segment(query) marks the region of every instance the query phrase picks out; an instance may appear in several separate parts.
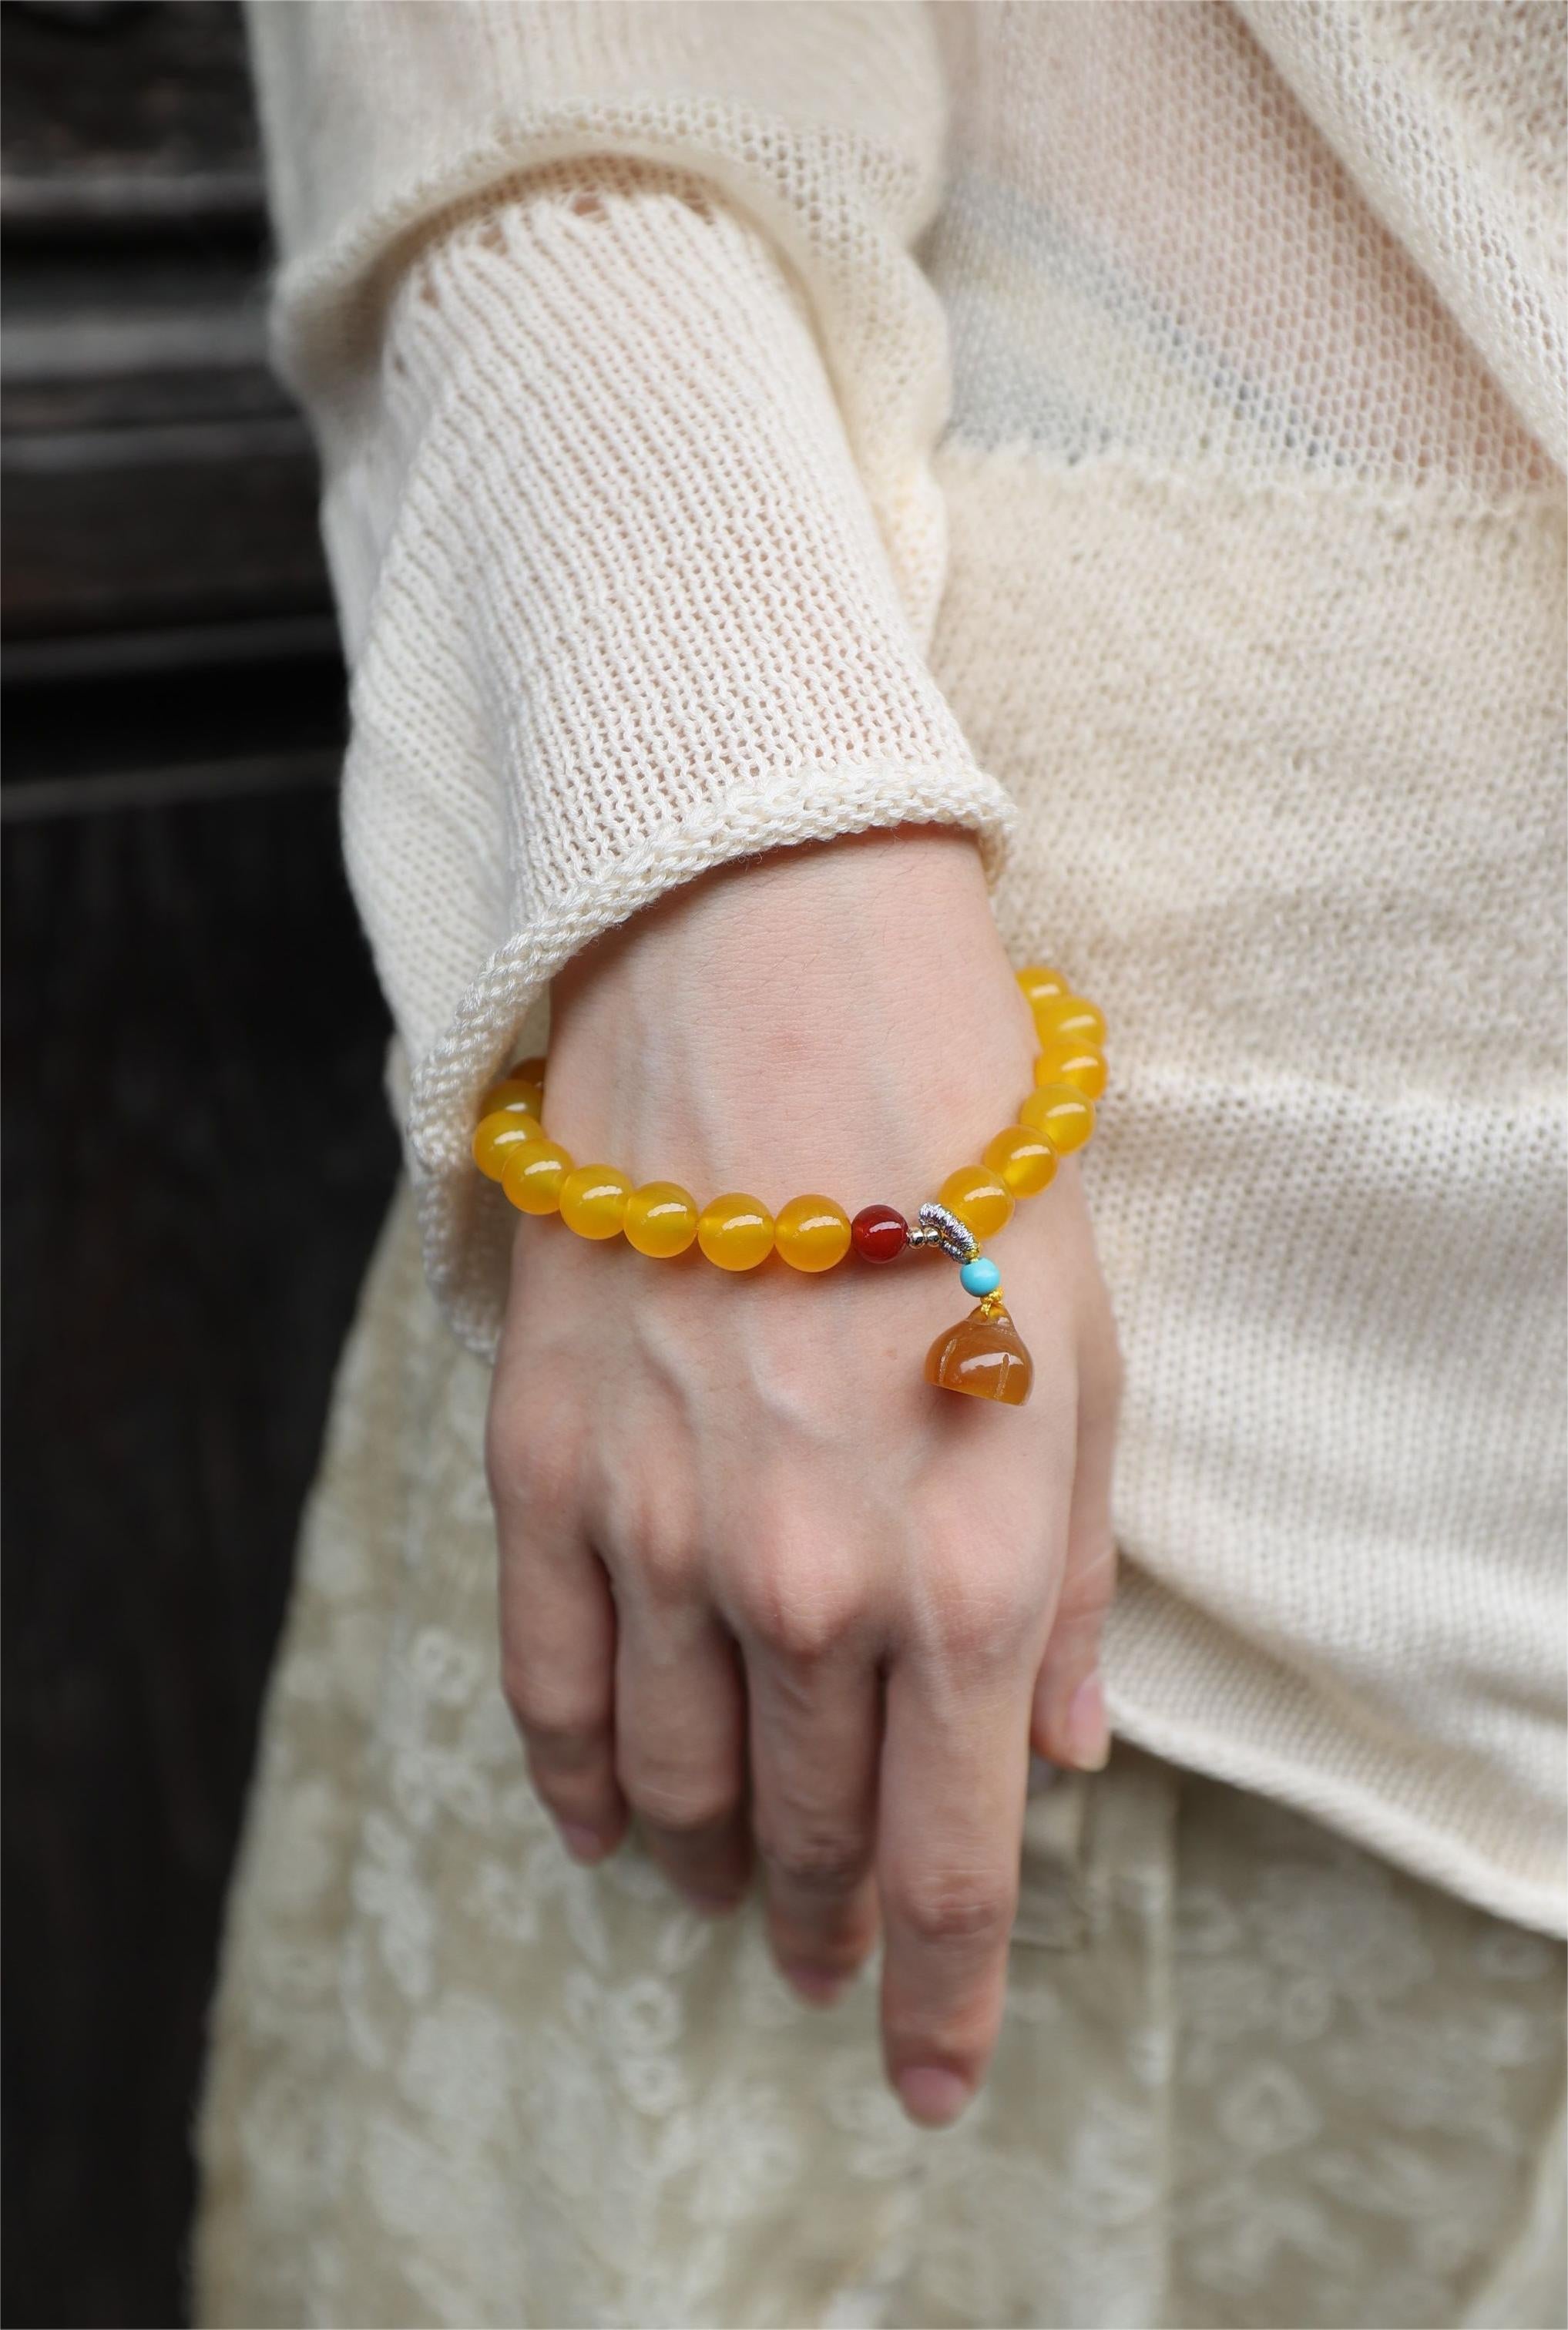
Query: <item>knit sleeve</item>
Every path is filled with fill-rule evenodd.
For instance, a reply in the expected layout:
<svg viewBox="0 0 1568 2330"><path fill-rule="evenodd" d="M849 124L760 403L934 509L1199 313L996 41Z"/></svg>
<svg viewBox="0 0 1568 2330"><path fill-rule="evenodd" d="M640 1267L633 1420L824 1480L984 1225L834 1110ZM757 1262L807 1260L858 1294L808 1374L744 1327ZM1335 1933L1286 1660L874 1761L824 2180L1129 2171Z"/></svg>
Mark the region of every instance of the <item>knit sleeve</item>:
<svg viewBox="0 0 1568 2330"><path fill-rule="evenodd" d="M1532 434L1559 469L1568 460L1568 280L1562 232L1565 150L1563 128L1564 14L1559 0L1487 0L1487 5L1390 5L1378 0L1235 0L1251 32L1381 221L1415 261Z"/></svg>
<svg viewBox="0 0 1568 2330"><path fill-rule="evenodd" d="M316 420L326 464L326 527L354 673L344 803L347 866L412 1074L406 1126L433 1287L465 1340L486 1349L499 1322L507 1210L468 1159L474 1104L560 964L595 936L704 869L778 845L920 820L968 827L994 863L1011 813L1002 791L978 769L926 670L922 649L941 582L941 513L928 460L947 394L940 316L908 248L931 203L940 153L940 89L921 13L895 5L789 8L388 5L261 6L253 17L283 255L276 310L281 355ZM866 95L857 128L837 119L846 73Z"/></svg>

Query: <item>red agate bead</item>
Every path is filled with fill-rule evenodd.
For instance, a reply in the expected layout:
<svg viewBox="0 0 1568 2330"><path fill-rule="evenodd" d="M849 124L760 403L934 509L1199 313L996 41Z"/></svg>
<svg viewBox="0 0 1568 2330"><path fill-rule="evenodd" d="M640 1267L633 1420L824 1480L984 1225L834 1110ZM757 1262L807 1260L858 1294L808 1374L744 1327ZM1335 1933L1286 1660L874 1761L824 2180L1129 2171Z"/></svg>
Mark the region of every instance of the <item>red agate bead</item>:
<svg viewBox="0 0 1568 2330"><path fill-rule="evenodd" d="M886 1204L874 1204L859 1211L851 1224L851 1236L856 1253L865 1260L880 1263L893 1261L904 1247L909 1236L907 1221L898 1211Z"/></svg>

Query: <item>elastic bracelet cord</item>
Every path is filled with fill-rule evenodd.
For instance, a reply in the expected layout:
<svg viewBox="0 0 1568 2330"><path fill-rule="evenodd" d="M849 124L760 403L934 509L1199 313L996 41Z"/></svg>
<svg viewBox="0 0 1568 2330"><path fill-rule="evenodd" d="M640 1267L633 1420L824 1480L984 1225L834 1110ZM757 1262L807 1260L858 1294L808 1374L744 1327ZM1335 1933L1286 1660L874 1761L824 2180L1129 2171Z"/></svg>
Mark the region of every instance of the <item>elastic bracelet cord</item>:
<svg viewBox="0 0 1568 2330"><path fill-rule="evenodd" d="M835 1199L813 1193L793 1198L775 1216L748 1193L725 1192L702 1206L683 1184L661 1179L638 1185L613 1165L579 1165L544 1129L545 1059L522 1061L484 1095L472 1148L477 1165L524 1215L558 1214L571 1232L594 1241L621 1236L644 1256L669 1260L696 1245L710 1262L731 1274L752 1271L774 1253L797 1272L820 1274L854 1255L882 1265L910 1251L941 1254L958 1262L963 1289L978 1299L976 1308L933 1342L925 1360L925 1379L946 1389L1022 1406L1032 1389L1033 1363L1006 1306L998 1267L980 1246L1008 1223L1017 1202L1048 1188L1061 1157L1082 1148L1091 1135L1107 1078L1104 1016L1053 968L1034 964L1016 973L1040 1038L1034 1088L1011 1122L986 1146L981 1163L958 1168L911 1220L887 1202L869 1203L852 1217Z"/></svg>

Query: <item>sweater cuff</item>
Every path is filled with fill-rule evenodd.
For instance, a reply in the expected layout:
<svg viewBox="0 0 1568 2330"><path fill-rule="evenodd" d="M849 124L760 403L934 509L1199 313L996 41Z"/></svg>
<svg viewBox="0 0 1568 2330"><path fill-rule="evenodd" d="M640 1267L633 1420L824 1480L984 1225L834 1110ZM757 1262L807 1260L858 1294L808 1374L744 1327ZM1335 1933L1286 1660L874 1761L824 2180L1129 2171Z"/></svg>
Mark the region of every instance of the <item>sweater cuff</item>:
<svg viewBox="0 0 1568 2330"><path fill-rule="evenodd" d="M437 1299L458 1339L487 1358L494 1353L504 1313L510 1244L516 1216L496 1184L477 1173L469 1149L479 1097L505 1064L532 1045L523 1031L543 1025L538 1011L554 971L599 934L704 871L770 848L913 823L938 823L972 829L989 867L997 866L1011 820L1010 805L991 781L968 768L942 771L867 768L801 771L784 794L736 795L714 816L692 819L654 838L617 869L615 878L562 901L502 947L464 996L448 1030L424 1057L411 1081L406 1123L410 1168L419 1203L426 1272Z"/></svg>
<svg viewBox="0 0 1568 2330"><path fill-rule="evenodd" d="M460 223L416 262L392 311L380 384L385 421L333 478L326 526L345 603L370 610L359 641L344 810L349 870L414 1074L407 1130L433 1287L466 1341L490 1346L505 1287L498 1245L506 1223L468 1160L474 1106L555 970L590 941L703 871L770 848L904 823L940 822L972 829L995 873L1012 814L1003 790L978 768L926 668L850 452L805 308L764 239L690 178L609 161L551 173Z"/></svg>

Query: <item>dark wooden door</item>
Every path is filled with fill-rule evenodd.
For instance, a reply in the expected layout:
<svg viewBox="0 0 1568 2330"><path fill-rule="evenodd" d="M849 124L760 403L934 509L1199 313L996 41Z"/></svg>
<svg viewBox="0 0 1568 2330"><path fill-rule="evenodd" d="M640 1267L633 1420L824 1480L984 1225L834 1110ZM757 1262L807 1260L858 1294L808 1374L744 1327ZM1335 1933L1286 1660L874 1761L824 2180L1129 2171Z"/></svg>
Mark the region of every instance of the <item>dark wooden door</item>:
<svg viewBox="0 0 1568 2330"><path fill-rule="evenodd" d="M238 12L216 4L30 6L5 0L0 70L4 157L4 870L5 1411L5 2321L20 2325L174 2325L187 2318L183 2261L192 2193L189 2134L222 1903L300 1505L315 1463L332 1369L391 1187L396 1149L380 1085L387 1027L340 869L335 810L343 684L315 524L316 474L305 428L265 369L260 290L266 260L260 177Z"/></svg>

